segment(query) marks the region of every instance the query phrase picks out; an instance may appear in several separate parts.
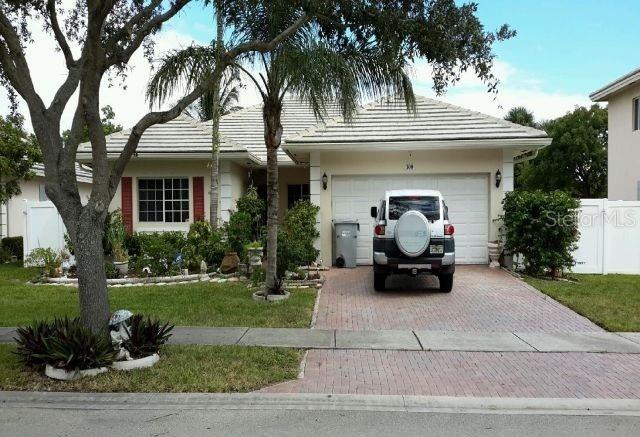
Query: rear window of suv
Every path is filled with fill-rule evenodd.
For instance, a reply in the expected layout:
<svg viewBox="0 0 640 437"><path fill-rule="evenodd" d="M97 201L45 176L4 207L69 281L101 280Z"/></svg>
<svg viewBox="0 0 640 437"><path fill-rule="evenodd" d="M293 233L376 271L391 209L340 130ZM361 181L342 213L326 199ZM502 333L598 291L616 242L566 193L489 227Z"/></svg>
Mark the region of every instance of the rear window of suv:
<svg viewBox="0 0 640 437"><path fill-rule="evenodd" d="M389 214L389 220L398 220L405 212L413 210L421 212L428 220L440 220L440 202L438 197L410 196L399 196L397 197L390 197L388 206Z"/></svg>

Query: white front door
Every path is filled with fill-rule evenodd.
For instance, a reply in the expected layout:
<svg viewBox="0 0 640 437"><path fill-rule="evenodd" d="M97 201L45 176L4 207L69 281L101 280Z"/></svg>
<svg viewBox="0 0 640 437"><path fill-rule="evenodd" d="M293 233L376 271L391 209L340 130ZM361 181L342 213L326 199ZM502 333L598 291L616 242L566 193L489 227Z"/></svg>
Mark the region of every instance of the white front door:
<svg viewBox="0 0 640 437"><path fill-rule="evenodd" d="M471 174L473 175L400 175L396 176L374 175L346 176L336 175L332 177L332 211L334 219L357 218L360 224L360 231L357 244L357 264L372 264L372 241L374 221L370 216L370 208L377 205L386 190L397 189L433 189L441 192L448 207L450 222L455 226L456 264L483 264L488 262L487 248L489 225L489 184L487 175Z"/></svg>

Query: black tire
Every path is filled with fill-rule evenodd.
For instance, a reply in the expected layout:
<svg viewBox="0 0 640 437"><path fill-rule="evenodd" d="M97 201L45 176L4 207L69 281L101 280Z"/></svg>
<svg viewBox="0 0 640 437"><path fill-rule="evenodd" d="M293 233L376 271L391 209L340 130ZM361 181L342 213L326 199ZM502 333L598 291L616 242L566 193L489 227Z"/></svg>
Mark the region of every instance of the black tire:
<svg viewBox="0 0 640 437"><path fill-rule="evenodd" d="M453 283L453 274L442 274L438 276L440 285L440 291L444 293L448 293L452 291Z"/></svg>
<svg viewBox="0 0 640 437"><path fill-rule="evenodd" d="M377 291L384 291L386 286L385 284L387 275L383 273L380 273L374 272L374 289Z"/></svg>

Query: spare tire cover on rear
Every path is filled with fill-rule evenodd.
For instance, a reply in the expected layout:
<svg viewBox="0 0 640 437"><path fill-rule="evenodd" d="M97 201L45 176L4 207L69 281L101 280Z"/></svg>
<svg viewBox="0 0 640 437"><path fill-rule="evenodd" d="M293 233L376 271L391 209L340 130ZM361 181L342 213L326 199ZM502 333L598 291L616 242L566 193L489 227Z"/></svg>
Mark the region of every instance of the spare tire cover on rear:
<svg viewBox="0 0 640 437"><path fill-rule="evenodd" d="M395 229L395 240L400 251L407 256L412 257L416 257L422 254L426 249L430 240L430 224L424 215L418 211L407 211L397 221Z"/></svg>

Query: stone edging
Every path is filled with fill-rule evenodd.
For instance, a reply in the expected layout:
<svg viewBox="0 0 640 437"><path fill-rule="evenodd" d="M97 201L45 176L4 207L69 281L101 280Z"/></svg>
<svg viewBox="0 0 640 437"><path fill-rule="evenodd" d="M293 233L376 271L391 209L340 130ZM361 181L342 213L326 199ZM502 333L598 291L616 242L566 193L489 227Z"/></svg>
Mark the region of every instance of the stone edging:
<svg viewBox="0 0 640 437"><path fill-rule="evenodd" d="M114 287L125 287L136 286L155 285L184 284L188 283L209 282L220 283L227 282L236 282L240 280L238 274L223 274L215 273L170 276L152 277L141 278L135 277L127 278L107 279L107 286ZM29 283L39 285L53 285L74 287L78 287L78 278L43 278L38 281Z"/></svg>

